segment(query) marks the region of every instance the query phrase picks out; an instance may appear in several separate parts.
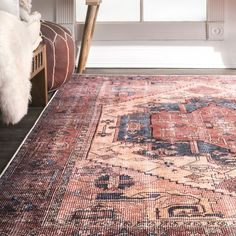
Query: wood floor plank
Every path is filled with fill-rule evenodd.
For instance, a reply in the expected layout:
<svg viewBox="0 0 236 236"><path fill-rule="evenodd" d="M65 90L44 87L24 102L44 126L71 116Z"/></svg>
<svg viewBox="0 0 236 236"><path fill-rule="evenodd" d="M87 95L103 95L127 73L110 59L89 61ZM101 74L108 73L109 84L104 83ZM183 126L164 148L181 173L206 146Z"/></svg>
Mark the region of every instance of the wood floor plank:
<svg viewBox="0 0 236 236"><path fill-rule="evenodd" d="M29 108L29 111L27 115L16 125L6 125L0 122L0 173L4 169L7 164L11 159L14 154L24 139L27 134L30 130L41 113L42 109L43 108Z"/></svg>

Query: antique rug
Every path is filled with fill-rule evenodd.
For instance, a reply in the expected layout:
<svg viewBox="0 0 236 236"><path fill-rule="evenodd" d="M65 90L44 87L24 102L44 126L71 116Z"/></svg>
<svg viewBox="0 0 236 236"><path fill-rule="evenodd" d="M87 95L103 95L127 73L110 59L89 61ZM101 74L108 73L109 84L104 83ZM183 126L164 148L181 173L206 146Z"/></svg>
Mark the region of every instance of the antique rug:
<svg viewBox="0 0 236 236"><path fill-rule="evenodd" d="M119 236L236 236L236 76L207 76L97 77L75 77L58 92L0 180L0 236Z"/></svg>

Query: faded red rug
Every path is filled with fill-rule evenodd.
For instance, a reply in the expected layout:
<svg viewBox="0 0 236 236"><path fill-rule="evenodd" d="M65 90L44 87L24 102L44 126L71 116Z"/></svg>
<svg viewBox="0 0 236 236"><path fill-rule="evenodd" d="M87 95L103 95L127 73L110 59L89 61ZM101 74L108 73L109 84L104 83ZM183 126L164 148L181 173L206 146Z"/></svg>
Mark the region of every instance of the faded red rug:
<svg viewBox="0 0 236 236"><path fill-rule="evenodd" d="M0 236L113 236L117 235L138 236L236 236L236 77L228 76L157 76L155 77L84 77L74 78L59 91L29 136L0 181Z"/></svg>

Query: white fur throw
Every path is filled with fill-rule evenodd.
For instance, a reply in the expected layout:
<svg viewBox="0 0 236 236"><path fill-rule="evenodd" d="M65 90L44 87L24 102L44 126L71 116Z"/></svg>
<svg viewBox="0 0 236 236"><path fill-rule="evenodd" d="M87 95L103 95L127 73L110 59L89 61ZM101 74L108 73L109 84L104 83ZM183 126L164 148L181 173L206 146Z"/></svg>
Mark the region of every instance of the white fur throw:
<svg viewBox="0 0 236 236"><path fill-rule="evenodd" d="M41 14L39 12L35 12L31 13L32 4L32 0L19 0L20 6L20 16L21 20L22 20L26 22L33 22L41 19Z"/></svg>
<svg viewBox="0 0 236 236"><path fill-rule="evenodd" d="M0 10L8 12L18 17L19 17L19 0L0 0Z"/></svg>
<svg viewBox="0 0 236 236"><path fill-rule="evenodd" d="M30 96L31 83L30 83L29 79L31 71L32 55L32 43L29 34L28 30L24 24L15 16L4 11L0 11L0 107L3 121L8 124L14 124L20 121L23 116L27 113Z"/></svg>

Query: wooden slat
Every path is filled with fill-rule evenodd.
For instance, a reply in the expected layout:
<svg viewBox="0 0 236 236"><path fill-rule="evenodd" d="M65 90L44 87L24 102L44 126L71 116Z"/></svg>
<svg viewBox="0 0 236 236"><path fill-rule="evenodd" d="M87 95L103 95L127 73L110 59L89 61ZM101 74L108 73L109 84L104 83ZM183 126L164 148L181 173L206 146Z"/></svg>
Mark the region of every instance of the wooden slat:
<svg viewBox="0 0 236 236"><path fill-rule="evenodd" d="M31 79L42 70L43 70L46 65L45 55L44 57L43 53L44 54L46 49L46 45L42 44L40 44L38 48L34 51L33 56L32 62L32 66Z"/></svg>

